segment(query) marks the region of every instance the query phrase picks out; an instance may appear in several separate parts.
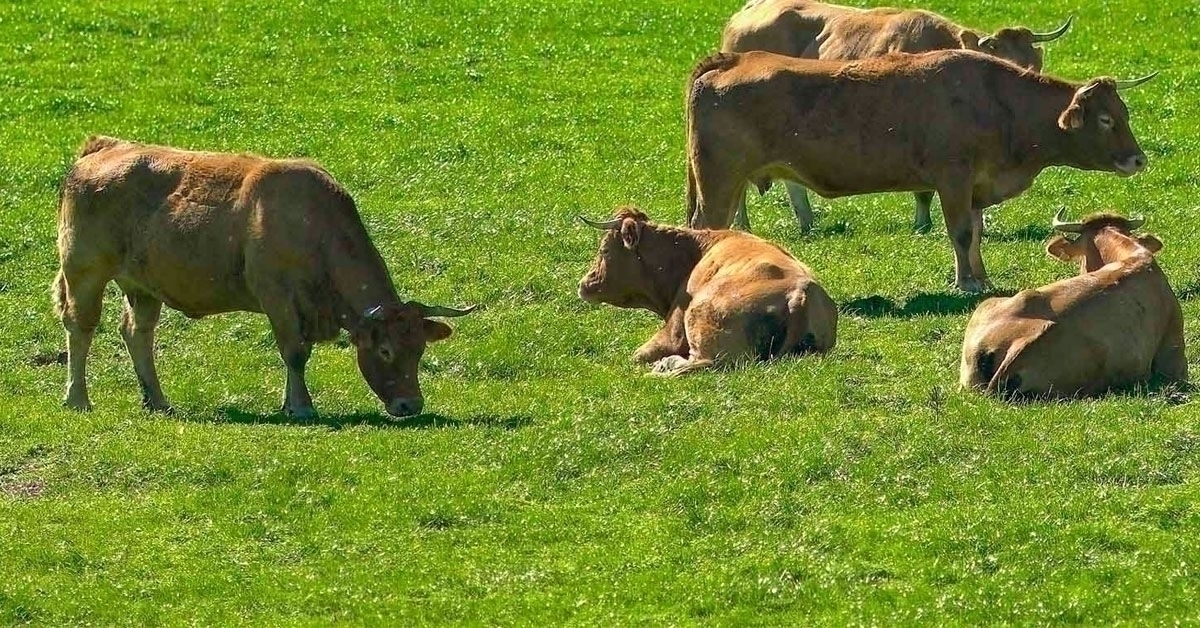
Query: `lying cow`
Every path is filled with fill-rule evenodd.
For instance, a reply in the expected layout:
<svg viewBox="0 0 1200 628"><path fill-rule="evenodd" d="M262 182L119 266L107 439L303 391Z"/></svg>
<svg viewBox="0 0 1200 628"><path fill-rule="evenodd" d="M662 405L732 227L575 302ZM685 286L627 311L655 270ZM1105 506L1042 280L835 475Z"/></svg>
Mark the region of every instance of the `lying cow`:
<svg viewBox="0 0 1200 628"><path fill-rule="evenodd" d="M1045 167L1060 165L1132 175L1144 169L1147 159L1130 130L1128 110L1116 90L1142 83L1152 77L1123 82L1101 77L1081 85L1027 72L1011 63L972 51L938 51L916 55L899 53L851 62L800 59L762 52L717 54L701 62L694 71L688 101L688 223L693 228L728 228L749 180L764 190L775 177L799 181L825 198L876 192L935 190L938 194L956 259L956 286L965 291L981 291L989 286L979 248L983 209L1022 193Z"/></svg>
<svg viewBox="0 0 1200 628"><path fill-rule="evenodd" d="M745 232L694 230L649 223L646 215L635 208L623 208L607 223L584 220L587 224L605 231L594 265L579 283L580 298L624 308L645 308L660 316L666 324L634 354L636 361L653 364L652 373L671 376L709 367L715 362L751 358L765 359L792 353L829 351L835 344L838 309L808 268L779 247Z"/></svg>
<svg viewBox="0 0 1200 628"><path fill-rule="evenodd" d="M795 57L846 61L878 56L894 52L916 53L947 49L975 50L1004 59L1035 72L1042 72L1044 51L1035 44L1053 41L1066 33L1072 22L1071 17L1057 30L1047 33L1035 33L1024 27L1002 28L990 36L961 26L939 15L921 10L886 8L863 9L803 0L751 0L739 12L733 15L724 30L721 46L722 52L744 52L759 50ZM791 181L784 181L801 229L808 232L812 224L812 210L804 187ZM931 225L929 212L932 192L916 192L915 228L926 231ZM749 228L744 196L739 202L736 224Z"/></svg>
<svg viewBox="0 0 1200 628"><path fill-rule="evenodd" d="M960 386L1008 396L1059 396L1089 395L1146 381L1155 376L1174 382L1188 382L1181 308L1154 256L1163 244L1151 235L1135 236L1131 233L1143 224L1143 220L1128 220L1112 214L1096 214L1079 223L1063 223L1061 211L1054 221L1055 229L1079 236L1072 241L1058 235L1047 244L1047 251L1056 258L1080 263L1080 275L1033 290L1025 290L1009 298L993 298L982 303L973 314L966 330L960 366Z"/></svg>
<svg viewBox="0 0 1200 628"><path fill-rule="evenodd" d="M350 331L361 373L392 416L418 414L424 405L417 379L418 362L428 343L449 337L452 328L429 317L458 317L471 311L400 301L383 261L364 228L352 199L330 175L311 161L266 159L256 156L185 151L94 136L85 145L62 185L57 241L62 265L52 288L56 309L67 331L69 372L65 405L80 410L91 409L86 382L86 358L99 320L105 286L115 278L127 300L121 329L148 409L170 411L160 386L153 358L154 331L163 303L193 318L230 311L263 312L268 317L287 372L283 409L296 416L309 416L315 411L303 376L313 343L332 340L342 328Z"/></svg>

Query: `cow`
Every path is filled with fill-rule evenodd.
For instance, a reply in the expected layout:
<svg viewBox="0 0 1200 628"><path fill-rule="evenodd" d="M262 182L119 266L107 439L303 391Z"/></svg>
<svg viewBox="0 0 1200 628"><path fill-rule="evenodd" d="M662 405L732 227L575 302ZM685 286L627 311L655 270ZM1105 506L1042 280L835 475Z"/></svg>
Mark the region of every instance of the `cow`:
<svg viewBox="0 0 1200 628"><path fill-rule="evenodd" d="M596 260L579 284L578 295L587 302L650 310L664 320L662 328L633 354L637 362L652 364L651 375L675 376L746 358L767 359L788 354L829 351L836 341L837 308L809 269L782 248L745 232L722 230L695 230L655 224L637 207L618 208L612 221L598 222L579 217L583 222L604 231Z"/></svg>
<svg viewBox="0 0 1200 628"><path fill-rule="evenodd" d="M975 50L1002 58L1035 72L1042 72L1043 52L1036 44L1053 41L1064 35L1071 27L1073 16L1053 32L1036 33L1025 27L1002 28L990 36L961 26L942 16L923 10L884 8L863 9L803 0L750 0L724 27L720 50L724 52L744 52L759 50L796 57L847 61L898 52L917 53L945 49L964 49ZM810 231L813 222L811 205L803 185L784 180L801 231ZM923 233L931 227L930 212L932 192L915 192L916 205L914 228ZM747 229L749 225L744 198L739 201L735 224Z"/></svg>
<svg viewBox="0 0 1200 628"><path fill-rule="evenodd" d="M400 300L383 259L371 241L349 194L330 174L312 161L270 159L253 155L194 152L94 135L86 141L61 186L58 226L59 271L51 287L55 308L67 333L69 370L64 405L77 410L91 410L86 380L86 359L100 315L105 286L114 279L126 298L120 331L131 357L147 410L168 412L172 409L161 389L154 362L154 331L164 304L193 318L234 311L260 312L267 316L287 372L282 410L301 419L314 415L314 408L305 380L305 369L313 344L334 339L342 328L349 331L362 375L393 417L420 413L424 404L417 378L419 360L428 344L451 336L451 327L431 317L458 317L471 311Z"/></svg>
<svg viewBox="0 0 1200 628"><path fill-rule="evenodd" d="M1144 83L1155 74L1131 82L1100 78L1079 84L1028 72L1011 63L978 52L957 50L916 54L897 53L855 61L806 60L763 52L719 53L702 61L693 72L687 107L687 220L692 228L728 228L749 180L763 190L778 177L797 181L826 198L885 191L937 191L955 255L955 286L968 293L989 288L979 248L983 209L1022 193L1045 167L1061 165L1133 176L1148 164L1130 128L1128 110L1116 90Z"/></svg>
<svg viewBox="0 0 1200 628"><path fill-rule="evenodd" d="M974 312L966 329L960 363L960 386L1007 397L1062 397L1087 396L1156 379L1186 384L1188 375L1180 304L1155 258L1163 243L1153 236L1132 234L1145 222L1141 219L1129 220L1111 213L1094 214L1077 223L1066 223L1061 210L1052 222L1056 230L1078 236L1072 241L1059 234L1045 248L1052 257L1080 264L1080 274L1036 289L1024 290L1011 297L986 299Z"/></svg>

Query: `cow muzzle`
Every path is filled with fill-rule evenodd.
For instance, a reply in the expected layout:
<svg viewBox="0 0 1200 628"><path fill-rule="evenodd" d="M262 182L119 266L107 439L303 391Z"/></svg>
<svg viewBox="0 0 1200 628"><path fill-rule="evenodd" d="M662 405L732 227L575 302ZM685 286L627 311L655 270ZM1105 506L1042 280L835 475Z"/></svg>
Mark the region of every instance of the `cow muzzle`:
<svg viewBox="0 0 1200 628"><path fill-rule="evenodd" d="M1144 153L1138 153L1117 161L1113 164L1120 175L1124 176L1131 176L1140 172L1146 168L1148 160Z"/></svg>
<svg viewBox="0 0 1200 628"><path fill-rule="evenodd" d="M388 403L387 408L387 412L391 415L399 418L411 416L418 414L423 410L423 397L414 397L412 398L397 398Z"/></svg>

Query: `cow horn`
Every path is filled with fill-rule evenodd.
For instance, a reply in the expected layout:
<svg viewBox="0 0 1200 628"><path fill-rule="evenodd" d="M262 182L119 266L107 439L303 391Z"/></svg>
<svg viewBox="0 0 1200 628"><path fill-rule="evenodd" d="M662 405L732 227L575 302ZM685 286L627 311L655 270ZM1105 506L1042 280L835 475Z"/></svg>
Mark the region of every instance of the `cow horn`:
<svg viewBox="0 0 1200 628"><path fill-rule="evenodd" d="M1057 39L1064 35L1069 29L1073 23L1074 15L1070 15L1064 24L1054 31L1046 33L1033 33L1033 43L1040 43L1052 41Z"/></svg>
<svg viewBox="0 0 1200 628"><path fill-rule="evenodd" d="M458 309L442 306L430 306L414 301L410 303L421 310L422 318L435 317L458 317L467 315L477 309L479 305L473 305L463 309Z"/></svg>
<svg viewBox="0 0 1200 628"><path fill-rule="evenodd" d="M1082 223L1076 222L1064 222L1063 218L1067 209L1063 206L1056 214L1051 225L1055 230L1066 233L1082 233Z"/></svg>
<svg viewBox="0 0 1200 628"><path fill-rule="evenodd" d="M365 319L380 321L384 320L384 308L381 304L364 310L363 317Z"/></svg>
<svg viewBox="0 0 1200 628"><path fill-rule="evenodd" d="M1160 72L1156 71L1143 77L1132 80L1116 80L1114 81L1116 89L1121 90L1136 87L1149 81L1157 76Z"/></svg>
<svg viewBox="0 0 1200 628"><path fill-rule="evenodd" d="M598 229L605 230L616 228L622 223L621 219L615 219L603 222L592 221L578 214L577 218L585 224Z"/></svg>
<svg viewBox="0 0 1200 628"><path fill-rule="evenodd" d="M1139 216L1139 217L1128 220L1128 228L1131 232L1141 227L1145 224L1146 220L1144 217Z"/></svg>

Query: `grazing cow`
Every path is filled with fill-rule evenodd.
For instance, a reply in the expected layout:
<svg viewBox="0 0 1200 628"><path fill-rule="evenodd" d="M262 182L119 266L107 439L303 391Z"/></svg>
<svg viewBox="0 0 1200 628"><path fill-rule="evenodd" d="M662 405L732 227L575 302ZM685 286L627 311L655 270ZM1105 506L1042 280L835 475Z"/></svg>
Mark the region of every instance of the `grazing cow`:
<svg viewBox="0 0 1200 628"><path fill-rule="evenodd" d="M586 301L605 303L624 308L644 308L663 318L665 325L634 354L636 361L653 364L653 374L672 376L747 357L765 359L792 353L829 351L836 341L837 308L808 268L779 247L745 232L697 230L656 225L636 208L620 208L612 220L604 222L582 221L605 231L596 260L579 284L579 296Z"/></svg>
<svg viewBox="0 0 1200 628"><path fill-rule="evenodd" d="M849 62L798 59L764 52L720 53L701 62L694 71L688 101L688 223L693 228L728 228L749 180L764 189L774 177L796 180L826 198L875 192L935 190L938 194L956 259L955 285L963 291L977 292L989 287L979 247L983 209L1022 193L1045 167L1060 165L1132 175L1145 168L1147 160L1130 130L1128 110L1116 90L1142 83L1152 77L1123 82L1101 77L1080 85L1025 71L1011 63L976 52L955 50L912 55L901 53Z"/></svg>
<svg viewBox="0 0 1200 628"><path fill-rule="evenodd" d="M1057 230L1079 235L1072 241L1058 235L1047 244L1047 253L1062 260L1080 263L1080 274L1037 289L1026 290L1008 298L994 298L983 302L972 315L966 330L960 366L960 386L1008 396L1050 396L1065 397L1097 394L1109 389L1145 382L1155 376L1176 382L1188 382L1181 308L1154 256L1163 245L1156 237L1132 235L1144 220L1130 220L1111 214L1096 214L1078 223L1063 223L1061 210L1053 223Z"/></svg>
<svg viewBox="0 0 1200 628"><path fill-rule="evenodd" d="M734 14L724 29L721 46L723 52L767 51L794 57L847 61L898 52L918 53L946 49L976 50L1007 60L1036 72L1043 71L1043 51L1034 44L1052 41L1064 35L1071 26L1073 17L1052 33L1035 33L1024 27L1002 28L990 36L958 25L939 15L921 10L886 8L861 9L805 0L750 0L738 13ZM812 210L804 186L784 180L801 229L808 232L812 225ZM916 192L915 228L922 232L931 226L929 211L933 195L930 191ZM736 224L749 229L744 197L739 200Z"/></svg>
<svg viewBox="0 0 1200 628"><path fill-rule="evenodd" d="M268 317L287 372L283 410L302 418L314 412L303 374L314 343L333 339L341 329L349 330L363 377L393 416L418 414L424 405L417 379L418 362L428 343L449 337L452 328L428 317L462 316L470 311L400 301L383 260L369 238L351 197L325 170L310 161L269 159L250 155L193 152L102 137L89 138L62 185L58 222L58 247L62 266L52 287L56 310L67 332L69 372L65 405L80 410L91 409L86 382L86 358L100 316L104 287L115 278L127 300L121 328L148 410L169 411L153 362L153 336L163 303L193 318L230 311L262 312Z"/></svg>

